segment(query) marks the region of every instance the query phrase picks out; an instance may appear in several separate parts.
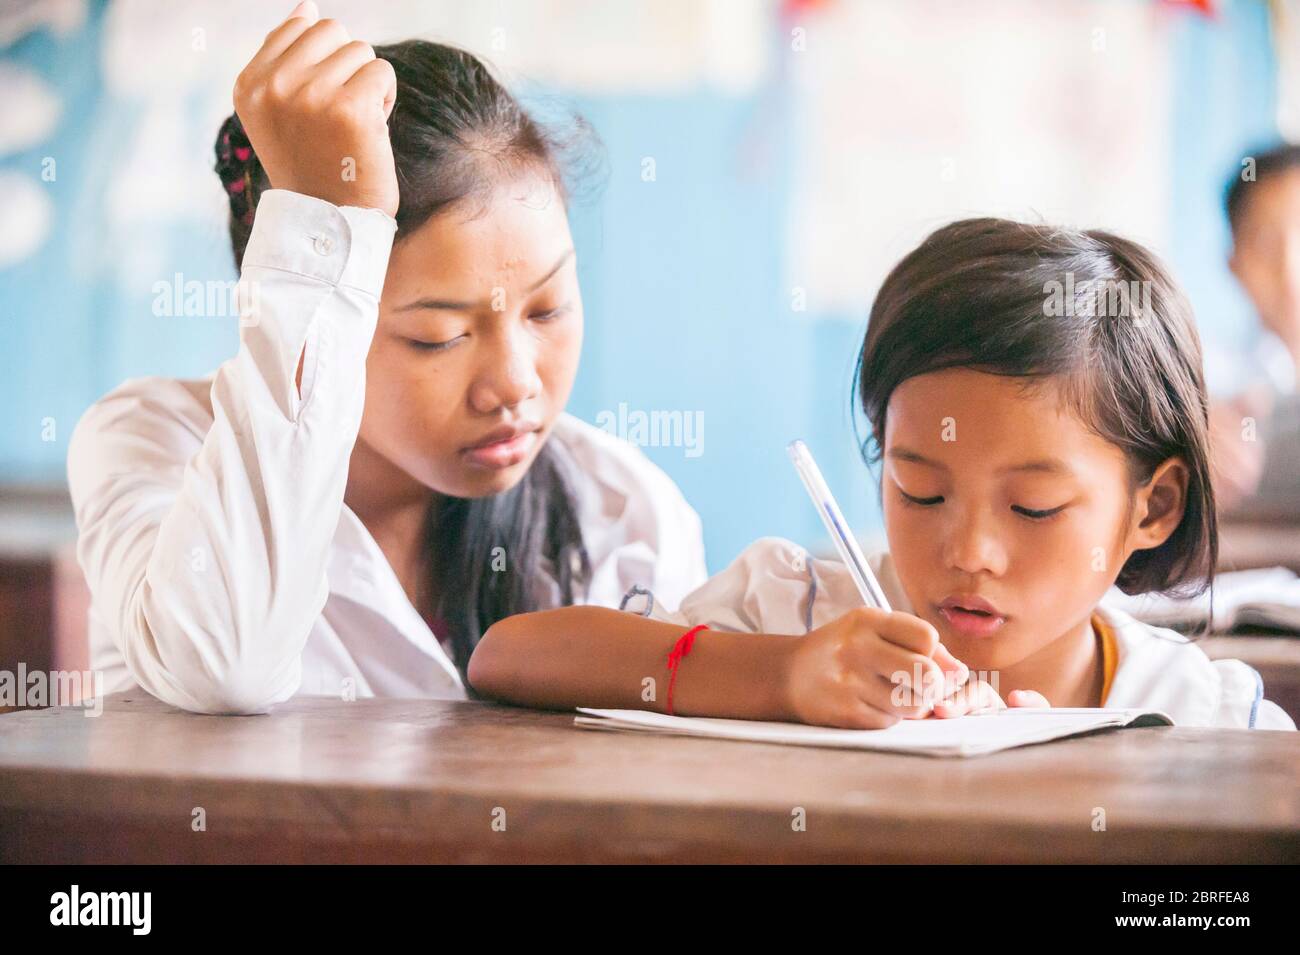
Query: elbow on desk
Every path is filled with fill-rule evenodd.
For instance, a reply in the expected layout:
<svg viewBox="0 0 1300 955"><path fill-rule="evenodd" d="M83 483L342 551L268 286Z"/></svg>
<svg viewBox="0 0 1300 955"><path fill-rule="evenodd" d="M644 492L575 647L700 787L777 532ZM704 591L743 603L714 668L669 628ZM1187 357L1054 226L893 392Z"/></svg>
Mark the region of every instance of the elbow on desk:
<svg viewBox="0 0 1300 955"><path fill-rule="evenodd" d="M516 653L513 649L522 635L519 616L505 618L491 625L477 643L466 668L466 678L473 690L482 697L505 699L515 674L511 670L509 663Z"/></svg>
<svg viewBox="0 0 1300 955"><path fill-rule="evenodd" d="M466 668L467 681L477 695L506 702L528 705L534 701L536 685L545 676L546 666L539 654L544 655L554 628L553 615L572 612L576 607L563 610L548 610L517 614L498 621L490 626L477 643Z"/></svg>
<svg viewBox="0 0 1300 955"><path fill-rule="evenodd" d="M163 702L191 713L207 715L256 715L268 712L273 705L283 702L293 695L295 687L285 688L267 681L263 676L230 671L200 676L150 673L137 671L133 675L137 683L149 693Z"/></svg>
<svg viewBox="0 0 1300 955"><path fill-rule="evenodd" d="M214 715L257 715L267 713L275 704L284 702L296 693L296 684L286 687L271 683L259 675L246 675L226 674L222 680L213 682L202 690L197 697L198 707L192 711Z"/></svg>
<svg viewBox="0 0 1300 955"><path fill-rule="evenodd" d="M172 621L152 626L147 613L137 613L135 637L123 640L127 668L138 685L163 702L194 714L221 715L252 715L266 713L272 706L292 698L301 683L301 658L286 661L267 659L264 655L238 652L240 647L259 646L259 641L241 636L227 642L210 633L196 633Z"/></svg>
<svg viewBox="0 0 1300 955"><path fill-rule="evenodd" d="M136 674L137 682L152 695L168 704L192 713L210 715L254 715L267 713L271 707L292 697L297 689L297 681L287 685L282 681L269 679L266 673L247 666L230 666L216 672L200 673Z"/></svg>

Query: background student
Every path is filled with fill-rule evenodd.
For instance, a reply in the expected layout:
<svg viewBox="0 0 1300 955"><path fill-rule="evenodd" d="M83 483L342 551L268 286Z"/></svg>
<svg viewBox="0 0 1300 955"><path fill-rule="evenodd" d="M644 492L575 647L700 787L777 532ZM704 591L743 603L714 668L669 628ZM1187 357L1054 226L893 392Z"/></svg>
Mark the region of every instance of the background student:
<svg viewBox="0 0 1300 955"><path fill-rule="evenodd" d="M1228 264L1255 308L1261 332L1258 346L1239 372L1237 394L1216 404L1212 412L1212 435L1217 481L1226 509L1239 515L1262 514L1300 519L1300 394L1296 373L1300 365L1300 146L1286 144L1257 155L1231 180L1225 197L1233 244Z"/></svg>

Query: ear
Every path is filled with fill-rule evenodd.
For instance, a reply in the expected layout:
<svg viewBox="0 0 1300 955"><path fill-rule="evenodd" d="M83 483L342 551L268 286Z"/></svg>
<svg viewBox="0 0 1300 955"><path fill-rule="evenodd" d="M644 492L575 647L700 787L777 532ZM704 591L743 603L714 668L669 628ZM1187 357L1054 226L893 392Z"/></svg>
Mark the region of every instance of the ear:
<svg viewBox="0 0 1300 955"><path fill-rule="evenodd" d="M1155 548L1164 543L1179 525L1185 512L1190 473L1183 459L1175 457L1166 460L1157 467L1149 481L1138 490L1134 508L1134 523L1130 532L1129 546L1135 550Z"/></svg>
<svg viewBox="0 0 1300 955"><path fill-rule="evenodd" d="M1240 282L1242 277L1241 274L1241 265L1240 254L1235 242L1232 251L1228 258L1227 263L1229 269L1236 279Z"/></svg>

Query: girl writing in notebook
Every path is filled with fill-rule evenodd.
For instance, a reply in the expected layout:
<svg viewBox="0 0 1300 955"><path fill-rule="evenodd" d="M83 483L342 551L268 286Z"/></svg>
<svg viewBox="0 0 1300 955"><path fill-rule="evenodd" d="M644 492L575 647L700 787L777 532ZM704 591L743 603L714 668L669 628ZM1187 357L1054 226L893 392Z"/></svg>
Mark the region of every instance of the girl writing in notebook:
<svg viewBox="0 0 1300 955"><path fill-rule="evenodd" d="M1216 557L1215 509L1207 456L1207 401L1191 308L1161 265L1144 248L1109 233L1075 231L987 218L960 221L935 231L891 272L875 300L859 360L858 395L871 429L863 452L878 463L889 551L870 561L895 612L866 609L843 564L810 559L796 544L762 539L670 613L649 593L626 611L579 607L524 614L490 628L470 661L469 678L479 693L526 705L654 709L688 715L806 722L876 729L905 718L948 717L991 706L1137 707L1164 710L1180 725L1288 728L1295 724L1266 699L1257 673L1237 660L1212 661L1185 637L1140 623L1102 600L1114 584L1127 593L1202 590L1210 584ZM897 689L920 689L917 676L944 689L941 701Z"/></svg>

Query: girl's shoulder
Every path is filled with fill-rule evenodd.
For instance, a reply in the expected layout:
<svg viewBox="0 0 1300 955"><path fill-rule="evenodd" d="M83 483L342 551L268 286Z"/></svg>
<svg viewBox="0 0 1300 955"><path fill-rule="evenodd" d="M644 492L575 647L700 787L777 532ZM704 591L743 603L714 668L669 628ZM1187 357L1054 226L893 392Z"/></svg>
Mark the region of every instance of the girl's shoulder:
<svg viewBox="0 0 1300 955"><path fill-rule="evenodd" d="M566 412L558 415L550 438L562 447L569 462L573 479L580 483L582 503L592 505L593 517L598 515L603 522L643 521L648 517L654 525L683 526L698 537L701 533L700 519L674 481L636 446Z"/></svg>
<svg viewBox="0 0 1300 955"><path fill-rule="evenodd" d="M816 558L794 541L777 537L764 537L747 546L728 566L683 600L676 614L657 612L656 617L687 625L705 624L715 629L800 635L825 624L863 603L848 569L838 560ZM867 558L895 610L910 609L887 553L876 553Z"/></svg>
<svg viewBox="0 0 1300 955"><path fill-rule="evenodd" d="M575 499L585 547L593 569L588 602L613 606L632 592L646 593L672 607L707 578L702 522L674 481L637 447L567 413L560 414L553 427L549 441L560 449Z"/></svg>
<svg viewBox="0 0 1300 955"><path fill-rule="evenodd" d="M562 445L574 464L597 481L615 490L630 493L641 493L648 490L666 493L676 501L685 504L685 500L673 480L635 445L564 411L556 418L551 438Z"/></svg>
<svg viewBox="0 0 1300 955"><path fill-rule="evenodd" d="M183 379L149 376L128 379L92 404L81 416L70 439L67 459L69 480L75 497L79 486L87 480L148 467L161 470L171 467L183 467L200 447L213 422L210 395L213 378Z"/></svg>
<svg viewBox="0 0 1300 955"><path fill-rule="evenodd" d="M106 418L120 424L133 426L130 430L146 430L150 427L180 425L197 431L201 437L211 425L213 416L210 394L214 378L214 372L202 378L187 379L158 376L147 376L128 378L90 405L80 420L102 426Z"/></svg>
<svg viewBox="0 0 1300 955"><path fill-rule="evenodd" d="M1264 698L1263 682L1256 670L1236 659L1212 659L1193 641L1175 631L1143 623L1125 611L1104 603L1096 610L1114 633L1117 653L1116 670L1105 705L1109 707L1158 709L1169 714L1179 726L1206 726L1295 730L1295 724L1282 709Z"/></svg>

